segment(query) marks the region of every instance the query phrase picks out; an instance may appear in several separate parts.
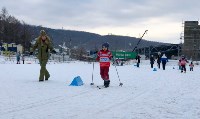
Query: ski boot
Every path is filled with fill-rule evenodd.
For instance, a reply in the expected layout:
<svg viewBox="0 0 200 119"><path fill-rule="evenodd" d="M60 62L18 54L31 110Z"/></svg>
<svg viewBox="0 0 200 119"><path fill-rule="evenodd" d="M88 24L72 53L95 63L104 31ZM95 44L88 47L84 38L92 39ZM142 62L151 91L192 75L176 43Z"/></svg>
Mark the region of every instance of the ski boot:
<svg viewBox="0 0 200 119"><path fill-rule="evenodd" d="M49 77L50 79L50 74L49 76L45 77L45 81L48 81Z"/></svg>
<svg viewBox="0 0 200 119"><path fill-rule="evenodd" d="M111 80L104 80L104 84L105 88L109 87L110 81Z"/></svg>
<svg viewBox="0 0 200 119"><path fill-rule="evenodd" d="M39 79L39 82L41 82L45 80Z"/></svg>

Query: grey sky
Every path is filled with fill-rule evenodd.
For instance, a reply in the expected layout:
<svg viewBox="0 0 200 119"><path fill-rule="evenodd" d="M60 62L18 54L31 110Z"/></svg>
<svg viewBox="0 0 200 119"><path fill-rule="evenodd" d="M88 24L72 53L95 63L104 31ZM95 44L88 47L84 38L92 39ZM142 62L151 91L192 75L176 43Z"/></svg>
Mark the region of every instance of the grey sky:
<svg viewBox="0 0 200 119"><path fill-rule="evenodd" d="M200 18L199 14L200 10L200 0L29 0L0 0L0 8L6 7L9 13L19 19L24 21L29 24L36 25L41 25L47 27L58 29L64 28L65 29L85 31L96 33L103 35L110 33L118 35L125 35L137 37L140 37L147 28L148 30L148 34L144 38L148 40L175 43L179 43L180 33L184 30L181 26L182 21L189 20L197 20Z"/></svg>

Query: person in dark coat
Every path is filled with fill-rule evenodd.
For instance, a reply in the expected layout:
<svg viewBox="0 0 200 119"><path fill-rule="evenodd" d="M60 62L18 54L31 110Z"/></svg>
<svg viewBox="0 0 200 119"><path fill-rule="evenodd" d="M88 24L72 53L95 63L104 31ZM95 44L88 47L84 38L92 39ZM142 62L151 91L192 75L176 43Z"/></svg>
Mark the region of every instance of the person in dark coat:
<svg viewBox="0 0 200 119"><path fill-rule="evenodd" d="M163 57L162 55L161 59L163 70L165 70L166 62L167 64L168 60L165 54L163 54Z"/></svg>
<svg viewBox="0 0 200 119"><path fill-rule="evenodd" d="M151 55L150 60L151 68L153 68L153 65L155 61L153 55Z"/></svg>
<svg viewBox="0 0 200 119"><path fill-rule="evenodd" d="M24 65L25 58L24 54L23 56L22 54L22 59Z"/></svg>
<svg viewBox="0 0 200 119"><path fill-rule="evenodd" d="M161 54L162 53L158 52L157 63L159 70L160 68L161 58Z"/></svg>
<svg viewBox="0 0 200 119"><path fill-rule="evenodd" d="M140 62L140 58L141 58L139 54L138 54L135 59L137 60L137 67L139 67Z"/></svg>

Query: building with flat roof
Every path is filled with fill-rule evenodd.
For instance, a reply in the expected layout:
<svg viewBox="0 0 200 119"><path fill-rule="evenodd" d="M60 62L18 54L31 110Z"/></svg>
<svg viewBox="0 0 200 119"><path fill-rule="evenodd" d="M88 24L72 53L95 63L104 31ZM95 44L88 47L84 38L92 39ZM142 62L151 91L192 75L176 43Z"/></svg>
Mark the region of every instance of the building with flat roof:
<svg viewBox="0 0 200 119"><path fill-rule="evenodd" d="M6 43L1 43L0 50L1 51L7 51L14 52L18 52L22 53L23 51L23 46L20 44L16 45L15 43L8 43L10 44Z"/></svg>
<svg viewBox="0 0 200 119"><path fill-rule="evenodd" d="M184 26L184 41L182 53L186 56L186 58L194 60L200 60L200 26L198 22L199 21L185 21Z"/></svg>

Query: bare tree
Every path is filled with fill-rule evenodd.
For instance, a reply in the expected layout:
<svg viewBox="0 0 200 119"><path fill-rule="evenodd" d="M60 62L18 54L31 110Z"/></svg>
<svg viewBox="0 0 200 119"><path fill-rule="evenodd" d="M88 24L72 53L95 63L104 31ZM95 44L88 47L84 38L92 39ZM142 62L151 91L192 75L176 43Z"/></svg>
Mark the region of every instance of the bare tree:
<svg viewBox="0 0 200 119"><path fill-rule="evenodd" d="M13 16L9 15L7 9L4 7L1 12L0 17L0 40L3 40L3 42L10 43L22 44L22 46L26 49L24 50L29 50L31 37L31 32L29 26L30 25L27 25L23 20L22 23L17 19Z"/></svg>

